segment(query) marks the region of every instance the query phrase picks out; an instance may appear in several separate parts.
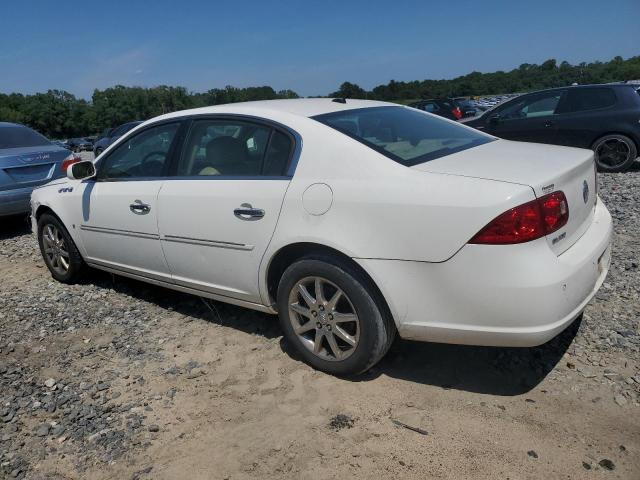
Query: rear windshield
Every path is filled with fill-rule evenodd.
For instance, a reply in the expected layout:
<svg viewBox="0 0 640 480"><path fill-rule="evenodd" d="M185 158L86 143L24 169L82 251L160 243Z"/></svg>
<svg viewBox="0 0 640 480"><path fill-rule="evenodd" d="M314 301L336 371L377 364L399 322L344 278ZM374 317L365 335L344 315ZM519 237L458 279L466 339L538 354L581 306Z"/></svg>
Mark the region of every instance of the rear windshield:
<svg viewBox="0 0 640 480"><path fill-rule="evenodd" d="M391 106L387 107L373 107L336 112L313 117L314 119L339 131L355 139L395 161L406 166L412 166L442 157L493 141L491 137L411 108Z"/></svg>
<svg viewBox="0 0 640 480"><path fill-rule="evenodd" d="M0 149L26 147L50 145L50 142L45 137L34 131L24 126L9 126L7 127L0 127Z"/></svg>

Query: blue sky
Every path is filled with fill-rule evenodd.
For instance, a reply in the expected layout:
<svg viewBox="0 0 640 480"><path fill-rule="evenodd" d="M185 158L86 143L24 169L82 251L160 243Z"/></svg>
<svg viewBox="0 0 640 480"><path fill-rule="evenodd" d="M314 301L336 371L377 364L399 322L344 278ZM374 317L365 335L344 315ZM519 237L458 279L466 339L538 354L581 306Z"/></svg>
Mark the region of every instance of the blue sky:
<svg viewBox="0 0 640 480"><path fill-rule="evenodd" d="M303 95L326 94L337 89L344 80L369 88L393 80L449 78L473 71L509 70L523 63L540 63L550 57L575 63L582 61L608 60L617 55L627 58L640 53L640 0L470 1L347 0L297 1L182 1L150 0L72 1L25 0L4 2L0 10L0 92L33 93L55 87L89 99L94 88L105 88L116 84L150 86L163 84L184 86L195 92L217 87L270 85L276 89L292 89Z"/></svg>

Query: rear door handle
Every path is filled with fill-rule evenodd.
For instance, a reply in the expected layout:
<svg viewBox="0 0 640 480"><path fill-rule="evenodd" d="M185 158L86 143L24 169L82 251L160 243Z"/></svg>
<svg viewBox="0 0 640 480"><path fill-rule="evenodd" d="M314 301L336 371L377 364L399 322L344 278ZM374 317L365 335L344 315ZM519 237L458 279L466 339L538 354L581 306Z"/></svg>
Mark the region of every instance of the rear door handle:
<svg viewBox="0 0 640 480"><path fill-rule="evenodd" d="M238 218L245 220L258 220L264 217L265 213L264 209L253 208L251 204L244 203L238 208L234 209L234 215Z"/></svg>
<svg viewBox="0 0 640 480"><path fill-rule="evenodd" d="M130 204L130 210L135 214L140 215L144 215L149 213L151 209L150 205L144 203L140 200L135 200L134 203Z"/></svg>
<svg viewBox="0 0 640 480"><path fill-rule="evenodd" d="M554 124L554 122L550 121L546 121L544 124L545 127L552 127Z"/></svg>

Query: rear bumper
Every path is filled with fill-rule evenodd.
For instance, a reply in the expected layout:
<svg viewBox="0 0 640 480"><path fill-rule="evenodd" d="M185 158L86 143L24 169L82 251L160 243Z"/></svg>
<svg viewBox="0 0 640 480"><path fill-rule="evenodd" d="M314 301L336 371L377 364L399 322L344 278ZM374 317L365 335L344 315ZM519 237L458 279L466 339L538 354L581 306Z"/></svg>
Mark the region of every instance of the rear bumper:
<svg viewBox="0 0 640 480"><path fill-rule="evenodd" d="M16 189L5 191L0 191L0 216L4 216L18 214L26 213L30 211L30 198L34 187L28 187L26 188Z"/></svg>
<svg viewBox="0 0 640 480"><path fill-rule="evenodd" d="M467 245L451 259L442 263L433 263L387 260L356 259L374 279L388 302L401 337L408 339L437 342L476 345L524 347L545 343L566 328L581 313L603 283L609 269L612 228L611 217L603 203L599 201L590 227L575 244L558 257L551 251L545 239L518 245L493 246L483 245Z"/></svg>

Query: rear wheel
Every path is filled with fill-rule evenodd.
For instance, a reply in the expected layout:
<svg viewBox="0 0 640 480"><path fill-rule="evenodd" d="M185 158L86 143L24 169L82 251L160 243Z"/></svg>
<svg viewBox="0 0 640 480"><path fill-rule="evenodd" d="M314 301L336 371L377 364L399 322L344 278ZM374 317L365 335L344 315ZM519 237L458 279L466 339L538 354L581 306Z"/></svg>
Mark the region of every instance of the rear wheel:
<svg viewBox="0 0 640 480"><path fill-rule="evenodd" d="M601 137L593 144L593 148L597 165L599 171L604 172L623 172L630 168L637 158L637 149L635 143L629 138L620 134L612 134Z"/></svg>
<svg viewBox="0 0 640 480"><path fill-rule="evenodd" d="M350 375L364 372L380 360L389 349L395 334L395 327L390 316L366 277L350 265L336 258L318 257L298 260L286 269L280 281L277 297L280 320L286 338L309 364L315 368L336 375Z"/></svg>
<svg viewBox="0 0 640 480"><path fill-rule="evenodd" d="M75 283L81 276L85 268L84 262L75 244L61 221L56 217L45 212L38 220L38 240L42 256L53 278L64 283Z"/></svg>

